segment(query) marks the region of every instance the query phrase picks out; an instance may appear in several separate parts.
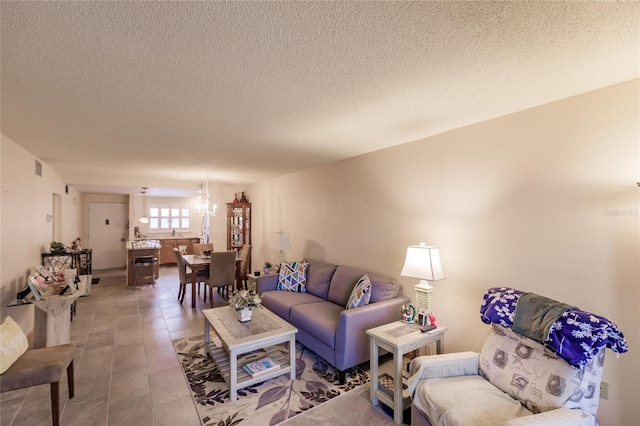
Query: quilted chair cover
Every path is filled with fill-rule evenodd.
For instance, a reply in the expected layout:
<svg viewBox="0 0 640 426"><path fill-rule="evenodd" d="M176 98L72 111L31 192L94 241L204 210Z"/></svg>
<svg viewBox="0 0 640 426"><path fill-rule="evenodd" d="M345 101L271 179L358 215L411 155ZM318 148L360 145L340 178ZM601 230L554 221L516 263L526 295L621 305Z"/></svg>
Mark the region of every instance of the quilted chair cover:
<svg viewBox="0 0 640 426"><path fill-rule="evenodd" d="M482 320L492 325L480 354L471 352L419 357L412 362L409 390L413 400L412 424L419 425L553 425L557 424L598 425L596 417L606 346L618 353L628 351L626 340L611 320L569 306L549 328L547 339L540 342L513 332L514 315L518 300L525 292L507 288L494 288L486 291L480 311ZM558 342L563 344L556 348Z"/></svg>

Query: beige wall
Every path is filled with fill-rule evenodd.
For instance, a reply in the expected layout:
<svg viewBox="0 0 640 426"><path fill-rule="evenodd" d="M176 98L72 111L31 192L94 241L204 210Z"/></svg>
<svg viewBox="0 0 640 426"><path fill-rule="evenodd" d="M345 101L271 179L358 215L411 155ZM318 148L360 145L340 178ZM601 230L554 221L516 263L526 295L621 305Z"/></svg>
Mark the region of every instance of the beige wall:
<svg viewBox="0 0 640 426"><path fill-rule="evenodd" d="M407 245L423 242L440 246L446 280L435 283L434 310L440 322L448 327L446 351L479 350L488 328L479 319L479 306L483 292L491 286L510 286L548 296L613 319L625 333L632 351L618 358L609 350L603 379L610 383L608 401L601 400L599 417L603 425L634 424L639 417L640 373L637 350L640 346L639 231L640 167L638 84L636 80L359 157L265 181L250 187L254 209L254 266L278 257L271 247L273 233L281 229L291 234L292 249L287 253L287 259L310 257L353 266L398 278L413 299L415 279L399 277Z"/></svg>
<svg viewBox="0 0 640 426"><path fill-rule="evenodd" d="M5 306L15 297L15 293L26 286L26 274L31 267L41 263L40 252L48 250L53 237L53 223L47 221L47 216L53 213L53 193L61 194L61 242L70 245L74 239L82 235L83 218L82 214L83 194L69 187L69 194L65 194L65 184L60 175L42 161L42 178L35 175L35 157L5 136L1 134L1 190L0 194L1 214L0 248L1 252L0 277L0 289L1 317L12 316L22 326L26 333L30 333L33 327L33 305L9 308Z"/></svg>

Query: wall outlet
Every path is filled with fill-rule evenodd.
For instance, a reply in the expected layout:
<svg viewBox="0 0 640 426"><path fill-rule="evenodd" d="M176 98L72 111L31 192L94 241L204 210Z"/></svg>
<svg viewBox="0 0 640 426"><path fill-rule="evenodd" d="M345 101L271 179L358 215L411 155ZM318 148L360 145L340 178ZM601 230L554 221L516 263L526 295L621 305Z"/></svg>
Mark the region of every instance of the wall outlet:
<svg viewBox="0 0 640 426"><path fill-rule="evenodd" d="M600 385L600 398L606 400L608 400L608 389L609 385L607 382L603 381L602 381Z"/></svg>

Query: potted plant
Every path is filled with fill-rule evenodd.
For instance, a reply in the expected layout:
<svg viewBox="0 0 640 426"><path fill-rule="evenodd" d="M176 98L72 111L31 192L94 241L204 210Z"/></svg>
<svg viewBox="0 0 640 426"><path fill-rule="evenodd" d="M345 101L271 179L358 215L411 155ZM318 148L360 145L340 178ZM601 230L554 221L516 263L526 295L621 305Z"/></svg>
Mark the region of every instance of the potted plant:
<svg viewBox="0 0 640 426"><path fill-rule="evenodd" d="M252 311L253 308L261 308L261 299L253 289L248 290L234 291L229 300L229 306L237 312L239 317L240 322L251 321Z"/></svg>
<svg viewBox="0 0 640 426"><path fill-rule="evenodd" d="M66 252L66 247L64 244L60 242L52 241L50 244L50 252L53 253L62 253Z"/></svg>
<svg viewBox="0 0 640 426"><path fill-rule="evenodd" d="M272 264L268 261L267 260L264 264L264 270L265 274L269 274L271 270L272 266Z"/></svg>

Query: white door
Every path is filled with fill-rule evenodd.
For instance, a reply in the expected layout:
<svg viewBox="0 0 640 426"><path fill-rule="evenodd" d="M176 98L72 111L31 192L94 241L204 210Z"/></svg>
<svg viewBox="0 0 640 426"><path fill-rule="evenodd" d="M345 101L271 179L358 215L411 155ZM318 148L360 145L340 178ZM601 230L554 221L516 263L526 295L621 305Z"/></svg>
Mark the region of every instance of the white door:
<svg viewBox="0 0 640 426"><path fill-rule="evenodd" d="M126 229L126 203L89 203L89 246L92 250L92 268L95 270L117 268L125 267L126 263L125 235Z"/></svg>

